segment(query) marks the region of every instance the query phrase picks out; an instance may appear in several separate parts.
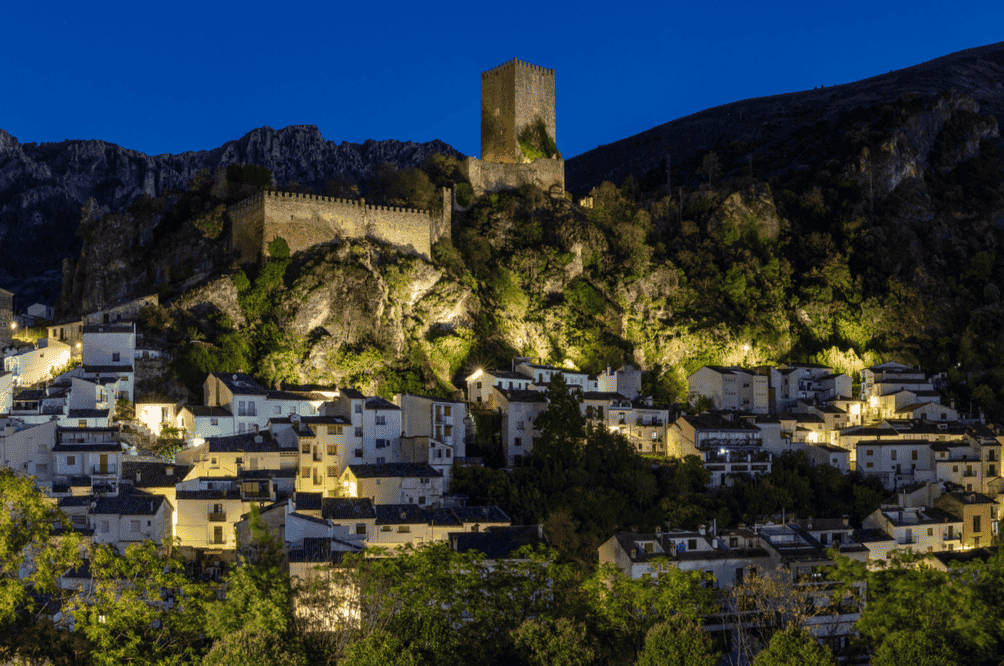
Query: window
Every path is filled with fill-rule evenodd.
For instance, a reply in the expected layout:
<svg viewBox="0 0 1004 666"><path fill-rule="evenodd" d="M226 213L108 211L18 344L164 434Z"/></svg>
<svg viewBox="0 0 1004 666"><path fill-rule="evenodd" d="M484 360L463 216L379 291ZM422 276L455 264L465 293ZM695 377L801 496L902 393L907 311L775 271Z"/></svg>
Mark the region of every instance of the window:
<svg viewBox="0 0 1004 666"><path fill-rule="evenodd" d="M326 434L330 436L337 435L343 435L343 427L339 425L327 425L326 428Z"/></svg>
<svg viewBox="0 0 1004 666"><path fill-rule="evenodd" d="M140 532L140 520L130 520L130 532L135 533Z"/></svg>
<svg viewBox="0 0 1004 666"><path fill-rule="evenodd" d="M302 444L300 444L300 453L310 453L310 442L304 440Z"/></svg>
<svg viewBox="0 0 1004 666"><path fill-rule="evenodd" d="M83 419L82 419L78 421L78 427L81 428L86 428L87 426L87 421Z"/></svg>
<svg viewBox="0 0 1004 666"><path fill-rule="evenodd" d="M981 516L977 515L978 516L973 516L973 532L977 533L981 532Z"/></svg>
<svg viewBox="0 0 1004 666"><path fill-rule="evenodd" d="M236 465L242 465L243 463L243 458L241 457L236 457L235 462Z"/></svg>
<svg viewBox="0 0 1004 666"><path fill-rule="evenodd" d="M959 466L957 465L953 465L953 473L957 473L959 469Z"/></svg>
<svg viewBox="0 0 1004 666"><path fill-rule="evenodd" d="M67 456L66 461L67 466L72 466L76 464L75 456Z"/></svg>
<svg viewBox="0 0 1004 666"><path fill-rule="evenodd" d="M281 415L281 405L276 405L275 408L275 412L273 412L277 415Z"/></svg>
<svg viewBox="0 0 1004 666"><path fill-rule="evenodd" d="M355 525L355 534L360 535L366 535L366 523L359 523Z"/></svg>
<svg viewBox="0 0 1004 666"><path fill-rule="evenodd" d="M424 496L419 496L418 500L418 504L422 505L426 503L426 497Z"/></svg>
<svg viewBox="0 0 1004 666"><path fill-rule="evenodd" d="M931 528L929 527L927 531L928 536L933 536L933 528Z"/></svg>
<svg viewBox="0 0 1004 666"><path fill-rule="evenodd" d="M697 540L695 539L689 539L687 545L687 549L690 550L696 550L697 548Z"/></svg>
<svg viewBox="0 0 1004 666"><path fill-rule="evenodd" d="M363 431L362 427L356 427L355 430L355 437L362 437L363 435Z"/></svg>
<svg viewBox="0 0 1004 666"><path fill-rule="evenodd" d="M867 462L866 464L866 468L873 468L873 463L871 462Z"/></svg>
<svg viewBox="0 0 1004 666"><path fill-rule="evenodd" d="M451 457L452 453L453 452L449 449L447 449L446 452L446 457L449 458Z"/></svg>
<svg viewBox="0 0 1004 666"><path fill-rule="evenodd" d="M730 548L737 548L738 546L738 538L733 536L734 537L730 537L730 541L729 544Z"/></svg>
<svg viewBox="0 0 1004 666"><path fill-rule="evenodd" d="M119 362L120 360L120 353L116 352L115 352L113 353L112 354L112 362Z"/></svg>
<svg viewBox="0 0 1004 666"><path fill-rule="evenodd" d="M217 458L213 457L212 459L211 457L211 466L214 466L212 467L218 466L218 462Z"/></svg>
<svg viewBox="0 0 1004 666"><path fill-rule="evenodd" d="M522 421L518 421L516 426L517 430L524 430L524 422Z"/></svg>
<svg viewBox="0 0 1004 666"><path fill-rule="evenodd" d="M290 415L294 415L297 414L297 409L296 405L292 405L291 407L290 405Z"/></svg>
<svg viewBox="0 0 1004 666"><path fill-rule="evenodd" d="M359 414L363 413L362 412L362 404L357 402L354 406L354 413Z"/></svg>
<svg viewBox="0 0 1004 666"><path fill-rule="evenodd" d="M896 459L897 461L897 452L894 448L892 451L891 449L891 460L895 461Z"/></svg>
<svg viewBox="0 0 1004 666"><path fill-rule="evenodd" d="M383 415L376 415L375 418L375 424L378 425L386 425L386 417Z"/></svg>
<svg viewBox="0 0 1004 666"><path fill-rule="evenodd" d="M410 526L406 525L402 525L398 526L398 533L410 533Z"/></svg>
<svg viewBox="0 0 1004 666"><path fill-rule="evenodd" d="M389 440L377 438L379 439L376 439L375 447L379 449L380 448L384 448L388 446L388 441Z"/></svg>
<svg viewBox="0 0 1004 666"><path fill-rule="evenodd" d="M310 467L302 467L301 470L301 478L308 479L310 478L312 474L311 469Z"/></svg>
<svg viewBox="0 0 1004 666"><path fill-rule="evenodd" d="M102 520L100 525L101 529L101 532L106 534L111 532L110 531L110 525L109 521L105 520Z"/></svg>
<svg viewBox="0 0 1004 666"><path fill-rule="evenodd" d="M212 418L210 421L210 425L214 427L217 427L218 425L218 419L216 418Z"/></svg>
<svg viewBox="0 0 1004 666"><path fill-rule="evenodd" d="M911 455L911 459L915 461L918 460L918 451L916 450L912 450Z"/></svg>
<svg viewBox="0 0 1004 666"><path fill-rule="evenodd" d="M242 422L238 424L238 434L242 434L246 432L246 424Z"/></svg>
<svg viewBox="0 0 1004 666"><path fill-rule="evenodd" d="M337 467L335 466L328 466L327 469L327 476L330 478L334 478L338 476L337 471Z"/></svg>
<svg viewBox="0 0 1004 666"><path fill-rule="evenodd" d="M477 381L476 386L477 389L481 389L482 387L482 383L481 381Z"/></svg>
<svg viewBox="0 0 1004 666"><path fill-rule="evenodd" d="M337 446L333 444L329 444L328 446L327 444L327 455L332 456L337 456Z"/></svg>
<svg viewBox="0 0 1004 666"><path fill-rule="evenodd" d="M873 449L867 449L866 451L866 455L868 456L872 456L873 454Z"/></svg>
<svg viewBox="0 0 1004 666"><path fill-rule="evenodd" d="M517 437L518 438L514 438L514 446L516 447L520 447L521 445L521 438Z"/></svg>
<svg viewBox="0 0 1004 666"><path fill-rule="evenodd" d="M376 462L376 464L385 464L386 462L386 458L384 457L377 457Z"/></svg>
<svg viewBox="0 0 1004 666"><path fill-rule="evenodd" d="M362 458L363 456L363 449L359 448L361 449L355 449L354 453L355 457Z"/></svg>

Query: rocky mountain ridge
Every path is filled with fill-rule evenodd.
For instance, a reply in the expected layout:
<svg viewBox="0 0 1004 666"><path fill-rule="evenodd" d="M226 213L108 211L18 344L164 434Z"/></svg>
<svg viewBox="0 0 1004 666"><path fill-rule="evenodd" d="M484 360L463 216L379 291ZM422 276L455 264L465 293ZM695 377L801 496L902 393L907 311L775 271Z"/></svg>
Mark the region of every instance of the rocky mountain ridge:
<svg viewBox="0 0 1004 666"><path fill-rule="evenodd" d="M17 308L38 300L52 302L60 291L63 261L76 258L82 247L77 235L83 204L93 197L99 209L94 214L122 211L143 198L158 198L170 191L183 191L199 171L207 168L210 173L232 164L256 164L270 169L276 185L295 183L321 191L329 178L357 182L368 177L377 166L387 161L399 167L417 166L433 153L461 156L456 150L439 140L423 143L369 140L361 144L325 140L315 125L299 125L277 130L264 126L214 149L152 156L99 140L69 140L56 143L22 143L5 131L0 129L0 286L17 293Z"/></svg>

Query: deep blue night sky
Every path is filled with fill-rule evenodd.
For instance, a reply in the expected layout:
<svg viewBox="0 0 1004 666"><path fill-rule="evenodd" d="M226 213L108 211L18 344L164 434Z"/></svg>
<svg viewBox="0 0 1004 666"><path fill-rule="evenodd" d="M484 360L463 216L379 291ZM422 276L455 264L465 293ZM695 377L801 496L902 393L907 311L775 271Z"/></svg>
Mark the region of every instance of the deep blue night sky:
<svg viewBox="0 0 1004 666"><path fill-rule="evenodd" d="M0 126L24 143L98 138L153 155L214 148L257 127L315 123L326 140L360 142L368 139L443 140L466 154L479 155L480 73L515 57L556 71L557 143L566 158L705 108L741 99L849 82L1003 39L1004 1L890 3L853 0L837 3L781 1L751 2L709 0L671 3L467 3L245 3L239 8L218 9L214 2L130 3L7 3L0 46L5 82L0 104ZM501 12L484 9L492 5L511 8Z"/></svg>

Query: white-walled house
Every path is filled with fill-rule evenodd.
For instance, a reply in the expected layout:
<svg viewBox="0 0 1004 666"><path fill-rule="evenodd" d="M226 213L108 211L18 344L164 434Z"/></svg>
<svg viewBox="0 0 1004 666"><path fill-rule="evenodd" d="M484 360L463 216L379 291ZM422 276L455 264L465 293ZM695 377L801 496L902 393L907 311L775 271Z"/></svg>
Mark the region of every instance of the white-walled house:
<svg viewBox="0 0 1004 666"><path fill-rule="evenodd" d="M531 378L522 373L498 369L485 370L479 368L466 378L467 390L467 400L471 403L480 403L489 409L494 409L498 406L494 404L494 388L513 390L530 390L532 382Z"/></svg>
<svg viewBox="0 0 1004 666"><path fill-rule="evenodd" d="M184 437L188 445L193 446L199 445L211 437L218 437L236 434L233 415L227 408L217 406L195 405L185 405L178 410L177 421L177 426L184 430Z"/></svg>
<svg viewBox="0 0 1004 666"><path fill-rule="evenodd" d="M53 376L52 371L65 366L70 360L70 346L51 339L41 339L36 348L5 357L3 361L4 371L12 373L14 385L19 386L29 386L50 380Z"/></svg>
<svg viewBox="0 0 1004 666"><path fill-rule="evenodd" d="M237 478L192 478L178 484L176 489L177 517L175 521L175 535L179 546L202 550L234 550L237 546L234 524L242 518L244 507Z"/></svg>
<svg viewBox="0 0 1004 666"><path fill-rule="evenodd" d="M426 506L439 506L445 490L442 475L428 464L414 463L390 463L392 464L362 465L350 464L345 470L339 480L344 496L362 498L369 497L374 504L414 504Z"/></svg>
<svg viewBox="0 0 1004 666"><path fill-rule="evenodd" d="M535 439L540 436L540 431L535 425L537 419L547 408L547 399L543 393L532 390L511 390L495 388L495 401L502 413L501 437L507 467L515 466L517 460L532 453Z"/></svg>
<svg viewBox="0 0 1004 666"><path fill-rule="evenodd" d="M37 319L44 319L50 322L54 317L55 311L53 306L40 303L34 303L27 308L27 314Z"/></svg>
<svg viewBox="0 0 1004 666"><path fill-rule="evenodd" d="M52 450L56 443L57 422L51 420L40 424L26 425L12 420L4 425L5 436L0 439L0 463L12 469L18 474L24 476L34 476L38 482L52 482Z"/></svg>
<svg viewBox="0 0 1004 666"><path fill-rule="evenodd" d="M96 497L90 512L94 530L93 537L95 543L115 545L122 553L129 544L152 541L158 545L170 544L173 536L173 507L164 496L151 494L128 486L121 486L117 495L105 495Z"/></svg>

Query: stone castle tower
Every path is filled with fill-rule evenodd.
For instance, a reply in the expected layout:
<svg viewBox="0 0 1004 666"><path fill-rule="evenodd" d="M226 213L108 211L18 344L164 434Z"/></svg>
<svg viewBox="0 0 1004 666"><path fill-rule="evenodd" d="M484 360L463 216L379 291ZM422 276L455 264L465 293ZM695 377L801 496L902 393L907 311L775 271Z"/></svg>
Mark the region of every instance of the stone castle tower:
<svg viewBox="0 0 1004 666"><path fill-rule="evenodd" d="M564 162L561 155L529 161L523 156L518 137L523 129L540 118L550 136L556 139L555 82L555 71L514 59L481 74L481 160L470 156L460 163L461 172L467 177L476 195L529 184L535 185L543 190L560 196L564 194Z"/></svg>
<svg viewBox="0 0 1004 666"><path fill-rule="evenodd" d="M518 140L519 133L538 118L542 119L549 135L556 140L555 91L555 71L519 61L515 59L483 73L481 77L481 160L496 162L523 162Z"/></svg>

